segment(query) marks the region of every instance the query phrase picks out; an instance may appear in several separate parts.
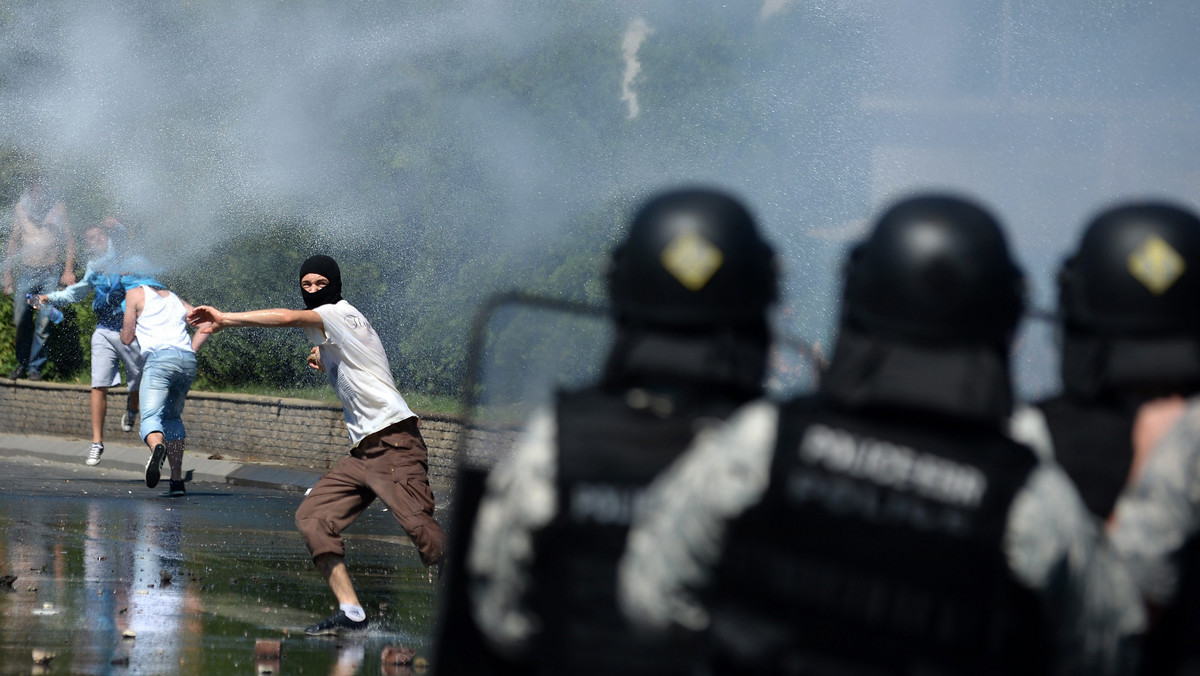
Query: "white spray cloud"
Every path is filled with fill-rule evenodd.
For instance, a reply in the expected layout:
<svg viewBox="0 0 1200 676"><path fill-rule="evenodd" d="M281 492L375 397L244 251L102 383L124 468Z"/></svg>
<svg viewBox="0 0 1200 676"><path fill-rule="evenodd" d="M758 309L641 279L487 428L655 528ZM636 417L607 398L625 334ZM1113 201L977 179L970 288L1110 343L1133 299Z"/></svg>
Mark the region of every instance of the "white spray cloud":
<svg viewBox="0 0 1200 676"><path fill-rule="evenodd" d="M765 0L759 14L761 20L766 20L782 11L785 6L789 4L790 0Z"/></svg>
<svg viewBox="0 0 1200 676"><path fill-rule="evenodd" d="M654 31L644 19L639 17L635 19L629 24L622 41L622 53L625 65L620 101L627 103L629 120L635 118L640 114L640 107L637 94L634 90L633 86L641 72L642 67L638 57L638 53L643 43Z"/></svg>

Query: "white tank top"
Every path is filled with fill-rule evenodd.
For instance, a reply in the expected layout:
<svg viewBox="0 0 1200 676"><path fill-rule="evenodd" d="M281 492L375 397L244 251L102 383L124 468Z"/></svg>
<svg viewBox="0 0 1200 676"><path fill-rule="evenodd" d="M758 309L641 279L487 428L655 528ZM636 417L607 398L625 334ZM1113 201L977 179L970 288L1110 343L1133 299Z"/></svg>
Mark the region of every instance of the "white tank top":
<svg viewBox="0 0 1200 676"><path fill-rule="evenodd" d="M143 355L148 354L156 350L172 348L187 352L192 352L191 339L186 330L186 309L178 297L170 291L166 297L161 297L153 287L141 286L145 298L143 310L137 321L135 333Z"/></svg>

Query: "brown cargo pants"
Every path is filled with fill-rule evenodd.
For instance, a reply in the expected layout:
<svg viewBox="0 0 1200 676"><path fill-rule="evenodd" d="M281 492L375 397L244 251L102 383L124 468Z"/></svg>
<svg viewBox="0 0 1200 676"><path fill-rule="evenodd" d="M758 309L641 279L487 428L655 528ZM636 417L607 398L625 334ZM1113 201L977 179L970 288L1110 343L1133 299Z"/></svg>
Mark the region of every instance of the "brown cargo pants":
<svg viewBox="0 0 1200 676"><path fill-rule="evenodd" d="M296 511L296 524L313 558L328 553L344 556L345 550L341 532L355 521L376 498L380 498L417 547L422 561L427 566L439 562L444 552L446 535L440 525L433 519L434 497L428 481L427 449L418 429L417 418L409 418L368 436L318 481Z"/></svg>

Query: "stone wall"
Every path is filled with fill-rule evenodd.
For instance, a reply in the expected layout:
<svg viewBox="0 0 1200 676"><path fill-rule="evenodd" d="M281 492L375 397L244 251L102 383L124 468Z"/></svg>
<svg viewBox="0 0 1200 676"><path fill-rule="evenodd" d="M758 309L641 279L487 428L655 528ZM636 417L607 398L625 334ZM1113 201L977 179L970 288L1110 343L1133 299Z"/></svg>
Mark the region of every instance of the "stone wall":
<svg viewBox="0 0 1200 676"><path fill-rule="evenodd" d="M190 392L183 416L188 435L188 450L240 462L285 465L294 469L324 471L348 452L349 444L340 405L297 399L220 393ZM57 436L90 439L90 388L86 386L23 381L0 381L0 431L8 433ZM463 422L453 416L417 413L422 416L421 431L428 447L431 480L448 482L453 473L455 452ZM121 432L119 422L126 403L126 389L116 388L109 390L105 440L138 444L138 435ZM511 439L511 429L501 435Z"/></svg>

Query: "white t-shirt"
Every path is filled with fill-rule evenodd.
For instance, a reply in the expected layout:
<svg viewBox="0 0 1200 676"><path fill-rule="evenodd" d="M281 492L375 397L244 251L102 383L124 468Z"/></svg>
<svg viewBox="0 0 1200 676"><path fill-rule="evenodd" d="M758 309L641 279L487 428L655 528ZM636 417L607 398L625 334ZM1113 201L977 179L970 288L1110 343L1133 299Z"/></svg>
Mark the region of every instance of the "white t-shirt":
<svg viewBox="0 0 1200 676"><path fill-rule="evenodd" d="M186 327L186 308L180 299L171 291L167 296L160 296L153 287L140 286L144 293L144 306L137 320L135 334L142 353L146 355L156 350L174 349L186 352L193 352L191 340Z"/></svg>
<svg viewBox="0 0 1200 676"><path fill-rule="evenodd" d="M305 331L312 343L320 347L320 357L329 381L342 404L345 420L352 446L357 446L363 438L388 426L415 416L395 386L387 356L377 333L360 312L346 301L342 300L337 303L320 306L314 309L323 319L323 329L316 327L305 327Z"/></svg>

